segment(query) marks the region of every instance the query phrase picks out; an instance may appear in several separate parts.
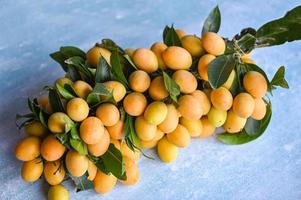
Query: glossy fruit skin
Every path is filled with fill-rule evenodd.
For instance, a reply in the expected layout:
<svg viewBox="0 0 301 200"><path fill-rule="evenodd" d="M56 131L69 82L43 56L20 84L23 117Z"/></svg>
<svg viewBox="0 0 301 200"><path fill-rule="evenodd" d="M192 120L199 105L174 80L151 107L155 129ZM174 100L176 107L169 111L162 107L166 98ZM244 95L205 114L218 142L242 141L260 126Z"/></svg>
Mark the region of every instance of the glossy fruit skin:
<svg viewBox="0 0 301 200"><path fill-rule="evenodd" d="M102 121L95 117L88 117L81 123L80 128L80 136L83 141L87 144L94 144L98 143L101 139L104 133L104 127Z"/></svg>
<svg viewBox="0 0 301 200"><path fill-rule="evenodd" d="M120 113L118 109L114 104L108 103L104 103L99 106L98 107L96 111L96 117L100 119L104 126L112 126L116 124L119 121L120 117Z"/></svg>
<svg viewBox="0 0 301 200"><path fill-rule="evenodd" d="M230 90L231 87L236 76L236 74L234 70L232 70L227 80L222 86L223 87L224 87L229 90Z"/></svg>
<svg viewBox="0 0 301 200"><path fill-rule="evenodd" d="M67 113L69 117L73 120L77 122L79 122L87 118L89 113L89 107L86 101L81 98L74 98L70 100L69 100L67 104Z"/></svg>
<svg viewBox="0 0 301 200"><path fill-rule="evenodd" d="M177 29L175 30L177 34L180 39L186 35L186 32L184 30L180 29Z"/></svg>
<svg viewBox="0 0 301 200"><path fill-rule="evenodd" d="M184 117L191 120L195 120L200 119L203 113L203 109L200 102L198 102L197 98L196 98L191 95L183 95L178 99L178 103L179 105L177 109L183 117ZM194 109L191 109L192 108Z"/></svg>
<svg viewBox="0 0 301 200"><path fill-rule="evenodd" d="M129 77L129 83L130 87L133 91L142 93L146 91L149 88L151 80L149 76L145 71L141 70L136 70L138 71L134 71Z"/></svg>
<svg viewBox="0 0 301 200"><path fill-rule="evenodd" d="M262 74L258 72L254 71L250 71L246 73L243 79L243 85L246 91L250 94L255 98L260 98L264 97L267 91L267 84L266 80Z"/></svg>
<svg viewBox="0 0 301 200"><path fill-rule="evenodd" d="M123 134L124 130L124 122L120 120L116 123L116 124L112 126L108 126L106 127L109 134L111 138L117 140L122 139Z"/></svg>
<svg viewBox="0 0 301 200"><path fill-rule="evenodd" d="M55 82L55 86L57 84L63 87L64 87L65 84L73 85L73 83L71 79L64 77L60 77L62 78L58 78Z"/></svg>
<svg viewBox="0 0 301 200"><path fill-rule="evenodd" d="M203 110L203 115L205 115L209 112L211 107L211 103L208 97L203 91L199 90L196 90L190 94L197 99L197 101L201 103Z"/></svg>
<svg viewBox="0 0 301 200"><path fill-rule="evenodd" d="M233 105L233 109L234 113L236 113L239 117L243 118L247 118L251 116L254 110L255 104L253 97L250 94L246 93L240 93L234 98Z"/></svg>
<svg viewBox="0 0 301 200"><path fill-rule="evenodd" d="M68 171L72 176L79 177L85 174L85 173L88 169L88 158L84 155L80 155L77 151L73 150L69 150L66 156L65 161L66 169L67 167Z"/></svg>
<svg viewBox="0 0 301 200"><path fill-rule="evenodd" d="M194 75L190 72L186 70L177 70L177 71L173 73L172 78L179 86L182 93L187 94L191 93L195 91L197 87L197 80Z"/></svg>
<svg viewBox="0 0 301 200"><path fill-rule="evenodd" d="M92 92L93 88L87 83L81 80L77 80L79 81L75 81L73 85L74 90L79 97L85 99L86 99L89 93Z"/></svg>
<svg viewBox="0 0 301 200"><path fill-rule="evenodd" d="M159 129L165 133L169 133L176 129L177 126L179 121L178 113L176 107L172 104L167 104L167 114L165 119L158 125L158 129Z"/></svg>
<svg viewBox="0 0 301 200"><path fill-rule="evenodd" d="M203 116L201 119L202 125L202 131L200 135L201 138L206 138L212 135L215 131L216 127L210 123L207 116Z"/></svg>
<svg viewBox="0 0 301 200"><path fill-rule="evenodd" d="M126 89L123 84L117 81L108 81L103 83L110 92L113 92L113 97L116 102L118 102L122 100L126 94ZM106 98L101 96L102 99L104 99Z"/></svg>
<svg viewBox="0 0 301 200"><path fill-rule="evenodd" d="M167 97L168 97L169 94L165 87L164 82L164 80L162 76L158 76L154 78L151 83L148 92L152 99L157 101L162 100Z"/></svg>
<svg viewBox="0 0 301 200"><path fill-rule="evenodd" d="M215 107L211 107L211 108L208 114L208 119L210 123L211 124L216 127L220 127L225 123L227 116L227 112L222 110L216 109Z"/></svg>
<svg viewBox="0 0 301 200"><path fill-rule="evenodd" d="M43 173L43 161L39 158L37 158L30 161L27 161L23 163L21 171L21 175L24 181L29 182L34 182L38 180L41 176Z"/></svg>
<svg viewBox="0 0 301 200"><path fill-rule="evenodd" d="M147 141L152 140L155 136L157 128L156 125L151 124L146 121L143 116L137 116L135 120L135 129L138 136L141 140L143 140Z"/></svg>
<svg viewBox="0 0 301 200"><path fill-rule="evenodd" d="M254 119L259 120L263 119L266 113L266 105L262 98L258 98L260 99L254 99L255 104L253 113L252 113L251 117Z"/></svg>
<svg viewBox="0 0 301 200"><path fill-rule="evenodd" d="M168 111L166 104L162 102L158 101L153 101L155 102L150 103L146 108L144 112L144 119L149 123L154 125L158 125L163 122L167 115L167 111Z"/></svg>
<svg viewBox="0 0 301 200"><path fill-rule="evenodd" d="M44 167L44 176L47 182L51 185L55 185L60 184L63 180L65 176L65 172L62 161L60 160L56 160L58 161L50 161L46 162L45 166Z"/></svg>
<svg viewBox="0 0 301 200"><path fill-rule="evenodd" d="M158 61L156 56L155 53L148 49L144 48L140 48L136 50L135 51L133 55L133 61L137 67L137 68L146 72L149 73L155 72L158 68Z"/></svg>
<svg viewBox="0 0 301 200"><path fill-rule="evenodd" d="M108 62L106 63L110 64L110 60L111 52L104 48L98 47L94 46L96 47L91 48L86 54L86 57L88 62L91 66L96 68L99 61L100 56L104 56L102 57Z"/></svg>
<svg viewBox="0 0 301 200"><path fill-rule="evenodd" d="M166 137L164 137L160 140L159 141L157 146L157 150L159 158L164 162L168 163L172 162L177 159L178 153L178 147L175 145L169 142Z"/></svg>
<svg viewBox="0 0 301 200"><path fill-rule="evenodd" d="M227 114L227 118L223 126L224 129L229 133L235 133L239 132L243 129L245 125L247 120L246 118L242 118L237 115L237 114L232 111L234 110L229 110Z"/></svg>
<svg viewBox="0 0 301 200"><path fill-rule="evenodd" d="M48 135L43 141L40 148L41 154L44 159L48 161L54 161L60 159L63 155L66 149L64 145L59 142L53 135Z"/></svg>
<svg viewBox="0 0 301 200"><path fill-rule="evenodd" d="M175 46L170 46L162 53L162 57L164 62L167 66L169 68L175 70L185 69L189 69L191 67L192 63L192 58L189 52L185 49L181 47Z"/></svg>
<svg viewBox="0 0 301 200"><path fill-rule="evenodd" d="M198 72L201 78L202 79L206 81L210 80L208 78L208 66L216 57L214 55L208 54L206 54L204 55L199 59L198 66Z"/></svg>
<svg viewBox="0 0 301 200"><path fill-rule="evenodd" d="M124 157L125 168L126 172L127 178L126 180L120 180L121 183L125 185L133 185L137 183L139 181L140 175L138 167L135 161L127 157Z"/></svg>
<svg viewBox="0 0 301 200"><path fill-rule="evenodd" d="M181 38L181 42L183 47L184 48L194 57L198 57L204 54L205 52L204 48L203 50L201 39L194 35L187 35Z"/></svg>
<svg viewBox="0 0 301 200"><path fill-rule="evenodd" d="M190 135L188 131L183 125L179 124L176 129L172 132L166 135L167 140L171 143L172 143L178 147L183 147L181 148L188 146L190 143Z"/></svg>
<svg viewBox="0 0 301 200"><path fill-rule="evenodd" d="M213 32L208 32L203 34L202 39L203 48L209 53L216 56L222 55L225 51L226 47L225 42L222 37L221 37L217 34Z"/></svg>
<svg viewBox="0 0 301 200"><path fill-rule="evenodd" d="M109 192L113 189L116 184L117 180L117 178L113 175L112 174L108 175L98 170L96 175L93 181L94 185L94 190L98 193L104 194Z"/></svg>
<svg viewBox="0 0 301 200"><path fill-rule="evenodd" d="M42 137L46 135L47 135L48 131L47 130L42 124L41 122L37 121L33 121L25 125L25 133L32 136Z"/></svg>
<svg viewBox="0 0 301 200"><path fill-rule="evenodd" d="M123 107L126 112L130 115L133 116L137 116L142 115L147 105L147 100L145 96L141 93L136 92L132 92L125 97L123 101Z"/></svg>
<svg viewBox="0 0 301 200"><path fill-rule="evenodd" d="M89 144L87 145L88 149L89 152L93 155L97 157L102 155L108 150L110 143L110 136L107 130L105 128L104 133L101 139L98 143L94 144Z"/></svg>
<svg viewBox="0 0 301 200"><path fill-rule="evenodd" d="M69 200L69 194L68 190L62 185L61 184L57 185L51 186L49 190L48 191L48 200Z"/></svg>
<svg viewBox="0 0 301 200"><path fill-rule="evenodd" d="M21 140L17 145L15 149L15 154L16 158L22 161L28 161L32 160L36 158L40 155L40 148L41 140L37 137L33 136L29 136Z"/></svg>
<svg viewBox="0 0 301 200"><path fill-rule="evenodd" d="M159 68L164 69L166 68L166 65L163 60L162 56L162 52L168 48L168 46L161 42L158 42L154 43L151 47L151 52L152 50L155 54L157 58L158 62L158 64Z"/></svg>
<svg viewBox="0 0 301 200"><path fill-rule="evenodd" d="M226 111L230 109L233 103L233 98L231 92L227 89L223 87L219 87L218 89L214 89L211 93L210 95L211 101L214 107L221 110Z"/></svg>
<svg viewBox="0 0 301 200"><path fill-rule="evenodd" d="M97 171L98 170L96 165L90 160L88 160L88 170L87 168L88 175L87 179L91 181L93 181L96 175Z"/></svg>
<svg viewBox="0 0 301 200"><path fill-rule="evenodd" d="M189 120L183 117L181 117L180 120L180 124L184 126L187 130L191 137L196 137L200 136L200 135L202 132L203 126L202 128L202 123L200 119L196 120Z"/></svg>
<svg viewBox="0 0 301 200"><path fill-rule="evenodd" d="M48 126L49 130L53 133L60 133L64 132L66 123L66 119L72 120L64 113L62 112L57 112L52 114L51 114L48 120Z"/></svg>
<svg viewBox="0 0 301 200"><path fill-rule="evenodd" d="M128 146L125 141L124 141L120 143L120 150L124 158L125 157L129 158L133 160L138 160L140 158L141 154L141 153L138 149L134 149L136 150L134 151L128 147Z"/></svg>

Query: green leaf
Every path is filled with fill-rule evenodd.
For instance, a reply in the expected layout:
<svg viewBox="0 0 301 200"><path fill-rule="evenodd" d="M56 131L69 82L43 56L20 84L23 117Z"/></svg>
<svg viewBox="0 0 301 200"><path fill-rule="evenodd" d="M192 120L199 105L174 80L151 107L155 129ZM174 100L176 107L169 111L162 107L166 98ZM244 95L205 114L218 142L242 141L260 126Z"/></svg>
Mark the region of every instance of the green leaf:
<svg viewBox="0 0 301 200"><path fill-rule="evenodd" d="M134 63L129 55L125 54L123 55L126 60L130 65L131 66L136 70L138 70L138 69Z"/></svg>
<svg viewBox="0 0 301 200"><path fill-rule="evenodd" d="M178 84L165 72L163 70L163 75L164 83L165 87L168 92L170 96L173 101L177 102L177 98L180 94L180 88Z"/></svg>
<svg viewBox="0 0 301 200"><path fill-rule="evenodd" d="M65 110L59 95L56 89L52 88L48 88L49 92L49 102L54 112L64 112L64 110Z"/></svg>
<svg viewBox="0 0 301 200"><path fill-rule="evenodd" d="M238 40L237 43L240 48L244 53L248 53L252 51L255 47L255 44L256 40L255 36L251 35L252 34L247 33Z"/></svg>
<svg viewBox="0 0 301 200"><path fill-rule="evenodd" d="M285 16L283 17L269 22L260 27L257 31L256 38L257 36L257 47L262 47L278 45L282 44L286 42L290 42L296 40L300 40L301 38L301 6L298 6L293 9L287 12Z"/></svg>
<svg viewBox="0 0 301 200"><path fill-rule="evenodd" d="M75 98L75 96L63 87L61 85L57 84L56 83L56 87L59 93L64 99L69 100Z"/></svg>
<svg viewBox="0 0 301 200"><path fill-rule="evenodd" d="M78 56L73 56L75 57L71 57L64 61L66 62L64 63L74 66L76 70L80 72L86 77L86 81L90 83L94 83L94 78L93 74L86 65L85 61L82 57Z"/></svg>
<svg viewBox="0 0 301 200"><path fill-rule="evenodd" d="M120 82L127 88L128 86L128 82L123 72L123 67L121 63L120 53L118 51L114 50L111 55L110 59L111 67L112 72L116 80Z"/></svg>
<svg viewBox="0 0 301 200"><path fill-rule="evenodd" d="M113 51L117 49L117 51L123 54L125 53L123 49L119 46L112 40L107 38L103 39L102 38L102 43L99 44L98 42L95 46L101 47L111 51Z"/></svg>
<svg viewBox="0 0 301 200"><path fill-rule="evenodd" d="M271 119L272 113L271 104L270 101L267 105L267 109L265 117L261 120L259 129L258 130L255 134L248 134L244 128L241 132L233 134L234 133L226 133L218 134L217 137L218 140L226 144L230 144L235 145L247 143L252 141L256 139L262 135L265 131Z"/></svg>
<svg viewBox="0 0 301 200"><path fill-rule="evenodd" d="M136 148L140 146L140 141L136 133L134 126L134 121L133 117L125 113L125 129L124 127L125 140L128 147L133 151L135 151Z"/></svg>
<svg viewBox="0 0 301 200"><path fill-rule="evenodd" d="M76 69L74 66L70 65L68 65L67 68L67 74L70 78L73 82L74 81L81 80L81 78L80 74Z"/></svg>
<svg viewBox="0 0 301 200"><path fill-rule="evenodd" d="M80 139L76 139L70 138L70 143L73 149L74 149L79 152L80 155L87 155L88 153L87 145Z"/></svg>
<svg viewBox="0 0 301 200"><path fill-rule="evenodd" d="M95 76L95 83L98 83L110 80L112 79L111 68L109 64L107 62L103 57L104 56L100 56L98 64L96 69Z"/></svg>
<svg viewBox="0 0 301 200"><path fill-rule="evenodd" d="M181 47L182 46L181 41L174 28L173 25L171 27L167 26L165 28L163 32L163 39L164 43L168 46L177 46Z"/></svg>
<svg viewBox="0 0 301 200"><path fill-rule="evenodd" d="M64 132L67 133L75 126L75 123L69 118L70 117L66 115L65 117L64 115L65 128Z"/></svg>
<svg viewBox="0 0 301 200"><path fill-rule="evenodd" d="M289 87L288 83L285 78L285 67L283 66L281 66L277 71L272 79L270 83L270 86L268 87L277 86L288 89Z"/></svg>
<svg viewBox="0 0 301 200"><path fill-rule="evenodd" d="M78 192L91 189L94 188L93 181L91 181L87 179L88 175L86 174L84 174L84 175L80 177L76 177L69 175L74 184L75 184L76 192Z"/></svg>
<svg viewBox="0 0 301 200"><path fill-rule="evenodd" d="M251 117L250 116L247 120L247 121L244 128L246 133L251 136L256 135L260 129L261 123L263 121L259 120L256 120Z"/></svg>
<svg viewBox="0 0 301 200"><path fill-rule="evenodd" d="M84 60L86 57L86 53L77 47L71 46L64 46L60 48L60 52L68 58L76 56L82 57Z"/></svg>
<svg viewBox="0 0 301 200"><path fill-rule="evenodd" d="M103 96L107 98L108 99L113 98L113 94L107 89L103 83L96 83L96 85L94 87L92 92L88 95L87 99L87 103L91 105L93 105L98 103L102 100L100 100L100 96Z"/></svg>
<svg viewBox="0 0 301 200"><path fill-rule="evenodd" d="M218 6L216 6L209 14L205 21L203 26L202 33L203 35L206 32L213 32L217 33L219 30L221 22L221 16L220 11Z"/></svg>
<svg viewBox="0 0 301 200"><path fill-rule="evenodd" d="M76 124L74 124L70 130L71 135L70 133L71 137L71 138L80 140L81 139L79 135L78 129L78 125Z"/></svg>
<svg viewBox="0 0 301 200"><path fill-rule="evenodd" d="M56 134L55 136L60 142L61 143L68 149L71 149L70 143L69 142L70 138L68 133L59 133L61 134Z"/></svg>
<svg viewBox="0 0 301 200"><path fill-rule="evenodd" d="M46 113L41 110L39 112L39 120L42 124L43 126L47 128L48 126L47 125L48 117L49 117Z"/></svg>
<svg viewBox="0 0 301 200"><path fill-rule="evenodd" d="M126 177L125 166L121 152L112 144L110 144L108 149L105 154L101 156L102 159L104 163L106 169L111 172L114 176L121 180L126 180Z"/></svg>
<svg viewBox="0 0 301 200"><path fill-rule="evenodd" d="M65 62L66 58L60 51L56 51L56 52L51 53L49 56L54 60L59 63L64 71L66 72L68 71L68 67L66 63Z"/></svg>
<svg viewBox="0 0 301 200"><path fill-rule="evenodd" d="M75 90L72 85L68 84L64 84L64 89L66 90L75 97L79 97L78 96L75 91Z"/></svg>
<svg viewBox="0 0 301 200"><path fill-rule="evenodd" d="M233 55L231 54L227 55L222 55L214 59L208 66L208 76L209 82L212 88L217 88L223 85L227 80L231 72L234 68L235 64L235 60Z"/></svg>

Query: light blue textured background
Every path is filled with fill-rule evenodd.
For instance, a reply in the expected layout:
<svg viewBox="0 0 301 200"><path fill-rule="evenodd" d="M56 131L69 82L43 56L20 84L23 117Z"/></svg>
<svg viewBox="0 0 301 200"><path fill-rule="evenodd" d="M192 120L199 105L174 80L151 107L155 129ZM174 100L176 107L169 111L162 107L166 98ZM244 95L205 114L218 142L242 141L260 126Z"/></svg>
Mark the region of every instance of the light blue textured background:
<svg viewBox="0 0 301 200"><path fill-rule="evenodd" d="M123 47L149 47L153 42L161 40L162 30L166 24L175 23L176 27L181 27L191 34L200 34L202 24L209 11L218 3L222 13L222 26L220 32L223 36L231 37L245 27L258 27L269 20L283 16L285 12L298 4L298 0L272 0L268 1L252 0L244 2L239 0L219 1L169 1L165 0L149 1L106 1L102 0L88 1L71 0L61 1L57 0L39 1L18 1L0 0L0 148L0 200L23 199L44 199L46 185L41 181L34 184L24 183L20 176L21 163L14 158L13 151L15 145L21 137L14 124L14 117L17 112L25 113L26 97L39 94L42 85L51 84L59 76L63 76L63 71L47 55L56 50L62 45L76 45L86 50L103 37L110 37ZM271 123L265 134L256 141L242 146L228 146L217 142L214 138L193 140L189 148L181 149L177 161L172 164L168 164L143 158L139 162L141 180L136 186L127 187L119 184L110 194L103 196L98 195L92 190L75 194L70 184L66 184L70 190L71 199L199 199L210 199L283 200L294 200L301 199L301 139L300 135L301 113L300 93L301 53L301 42L295 42L276 47L257 50L252 54L258 64L265 69L270 77L281 64L287 66L287 77L291 90L276 90L272 99L274 112Z"/></svg>

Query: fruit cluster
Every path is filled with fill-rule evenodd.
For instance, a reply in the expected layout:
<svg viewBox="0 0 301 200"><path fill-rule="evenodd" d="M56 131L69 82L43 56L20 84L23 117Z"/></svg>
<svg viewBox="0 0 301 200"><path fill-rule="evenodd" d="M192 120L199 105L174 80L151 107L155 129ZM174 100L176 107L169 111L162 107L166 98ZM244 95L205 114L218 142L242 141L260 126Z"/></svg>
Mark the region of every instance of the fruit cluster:
<svg viewBox="0 0 301 200"><path fill-rule="evenodd" d="M55 52L50 56L60 64L66 72L64 77L57 79L54 85L43 87L49 94L27 101L31 113L17 117L27 119L19 126L25 128L26 137L19 142L15 150L16 158L24 162L21 173L23 179L28 182L34 182L44 175L45 180L55 187L50 189L49 196L61 195L69 196L59 184L69 176L81 190L93 187L97 193L105 193L111 191L118 180L124 185L136 184L140 177L137 163L143 148L156 148L159 158L164 162L172 162L178 157L178 148L183 148L189 145L191 138L205 138L211 136L217 127L221 127L227 132L221 135L221 141L234 134L237 144L250 141L261 135L268 123L271 113L270 103L265 97L267 92L281 83L268 80L265 74L249 56L250 48L239 40L230 41L219 36L216 31L206 28L211 19L217 11L215 7L205 23L201 37L186 34L183 30L166 27L163 34L163 42L156 42L149 48L123 49L107 38L86 52L74 47L62 47L59 52ZM282 84L285 84L284 71L278 77L283 77ZM239 142L239 138L244 138L243 142Z"/></svg>

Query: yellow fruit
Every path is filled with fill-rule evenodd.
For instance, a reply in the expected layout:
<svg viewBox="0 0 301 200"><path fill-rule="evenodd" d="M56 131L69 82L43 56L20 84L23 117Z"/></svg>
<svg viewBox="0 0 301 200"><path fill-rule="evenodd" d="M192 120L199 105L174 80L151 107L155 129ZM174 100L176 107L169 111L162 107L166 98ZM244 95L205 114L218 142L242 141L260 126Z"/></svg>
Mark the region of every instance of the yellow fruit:
<svg viewBox="0 0 301 200"><path fill-rule="evenodd" d="M164 132L163 132L159 129L157 129L155 136L153 139L153 140L157 140L157 141L161 139L165 134Z"/></svg>
<svg viewBox="0 0 301 200"><path fill-rule="evenodd" d="M146 121L143 116L138 116L135 120L135 129L138 136L141 140L143 140L147 141L152 140L155 136L157 129L156 125L151 124Z"/></svg>
<svg viewBox="0 0 301 200"><path fill-rule="evenodd" d="M196 90L190 94L197 99L197 101L201 103L203 110L203 115L206 115L209 111L211 107L211 103L208 97L203 91L199 90Z"/></svg>
<svg viewBox="0 0 301 200"><path fill-rule="evenodd" d="M91 93L93 89L89 84L83 81L79 80L75 82L74 81L73 88L74 90L77 95L81 98L86 99L89 93Z"/></svg>
<svg viewBox="0 0 301 200"><path fill-rule="evenodd" d="M208 114L208 119L210 123L211 124L216 127L220 127L221 126L225 123L227 116L227 112L222 110L217 109L213 107L212 106Z"/></svg>
<svg viewBox="0 0 301 200"><path fill-rule="evenodd" d="M111 145L112 143L115 147L116 148L119 150L121 149L121 145L120 140L112 139L111 137L110 142Z"/></svg>
<svg viewBox="0 0 301 200"><path fill-rule="evenodd" d="M125 180L120 180L120 182L126 185L132 185L138 182L140 177L139 170L137 165L135 161L129 158L125 157L124 158L125 167L127 179Z"/></svg>
<svg viewBox="0 0 301 200"><path fill-rule="evenodd" d="M157 76L159 77L154 78L151 83L148 92L152 99L157 101L162 100L167 97L168 97L169 94L165 87L164 80L162 76Z"/></svg>
<svg viewBox="0 0 301 200"><path fill-rule="evenodd" d="M49 161L53 161L57 160L62 157L66 149L64 145L59 142L53 135L50 135L44 139L41 145L41 149L40 149L42 157L46 160Z"/></svg>
<svg viewBox="0 0 301 200"><path fill-rule="evenodd" d="M88 160L88 170L87 168L88 175L87 179L91 181L93 181L96 175L97 171L97 167L92 161Z"/></svg>
<svg viewBox="0 0 301 200"><path fill-rule="evenodd" d="M154 125L158 125L163 122L167 115L167 111L168 111L167 107L165 103L159 101L155 101L155 102L150 103L145 110L144 115L144 119L149 123Z"/></svg>
<svg viewBox="0 0 301 200"><path fill-rule="evenodd" d="M208 66L216 57L214 55L208 54L203 55L199 60L198 65L198 72L201 78L202 79L206 81L208 81Z"/></svg>
<svg viewBox="0 0 301 200"><path fill-rule="evenodd" d="M201 39L194 35L187 35L181 38L182 47L183 46L193 57L197 57L203 55L205 52L204 48L203 50Z"/></svg>
<svg viewBox="0 0 301 200"><path fill-rule="evenodd" d="M129 48L125 49L125 54L129 55L132 59L133 54L135 51L136 50L132 48Z"/></svg>
<svg viewBox="0 0 301 200"><path fill-rule="evenodd" d="M185 147L189 145L190 141L190 135L187 129L183 126L179 124L176 129L172 132L166 135L167 140L175 145L179 147Z"/></svg>
<svg viewBox="0 0 301 200"><path fill-rule="evenodd" d="M233 105L233 109L234 113L236 113L239 117L243 118L247 118L251 116L254 110L255 104L253 97L250 94L246 93L240 93L234 98Z"/></svg>
<svg viewBox="0 0 301 200"><path fill-rule="evenodd" d="M186 118L191 120L195 120L200 119L203 113L203 109L201 104L194 96L190 95L182 95L178 100L178 104L179 104L178 108L177 108L181 115Z"/></svg>
<svg viewBox="0 0 301 200"><path fill-rule="evenodd" d="M252 60L249 54L245 54L241 56L241 58L242 62L252 64L256 64L254 60Z"/></svg>
<svg viewBox="0 0 301 200"><path fill-rule="evenodd" d="M162 57L164 62L169 68L174 70L187 69L192 65L192 58L189 52L185 49L181 47L175 46L170 46L162 53Z"/></svg>
<svg viewBox="0 0 301 200"><path fill-rule="evenodd" d="M262 98L258 98L260 99L254 99L255 105L254 110L251 116L254 119L259 120L263 119L266 113L266 105Z"/></svg>
<svg viewBox="0 0 301 200"><path fill-rule="evenodd" d="M152 148L156 146L158 142L158 140L153 140L155 139L148 141L146 141L140 140L140 147L145 149L150 148Z"/></svg>
<svg viewBox="0 0 301 200"><path fill-rule="evenodd" d="M221 37L217 34L213 32L208 32L203 34L202 39L203 48L209 53L216 56L222 55L225 51L226 46L224 41L222 37Z"/></svg>
<svg viewBox="0 0 301 200"><path fill-rule="evenodd" d="M51 186L49 190L48 191L48 200L69 200L69 194L68 190L62 185L61 184L57 185Z"/></svg>
<svg viewBox="0 0 301 200"><path fill-rule="evenodd" d="M56 160L58 161L50 161L46 162L44 169L44 176L47 182L51 185L55 185L60 184L63 180L65 176L65 172L63 164L60 160Z"/></svg>
<svg viewBox="0 0 301 200"><path fill-rule="evenodd" d="M174 105L172 104L168 104L167 107L167 113L166 117L163 122L161 122L158 126L159 129L165 133L169 133L176 129L177 126L179 121L178 113Z"/></svg>
<svg viewBox="0 0 301 200"><path fill-rule="evenodd" d="M55 82L55 86L57 84L63 87L64 87L65 83L66 84L72 85L73 84L72 80L68 79L70 78L63 77L62 78L58 78Z"/></svg>
<svg viewBox="0 0 301 200"><path fill-rule="evenodd" d="M33 121L25 125L25 130L26 134L33 136L41 137L45 136L48 132L46 128L40 123L42 122L37 121Z"/></svg>
<svg viewBox="0 0 301 200"><path fill-rule="evenodd" d="M142 115L147 105L147 100L145 96L141 93L135 92L133 92L129 94L124 98L123 103L124 110L130 115L133 116L137 116Z"/></svg>
<svg viewBox="0 0 301 200"><path fill-rule="evenodd" d="M242 118L238 116L238 115L233 112L233 110L229 110L227 114L227 118L223 126L224 129L229 133L236 133L240 131L244 128L245 125L247 120L246 118Z"/></svg>
<svg viewBox="0 0 301 200"><path fill-rule="evenodd" d="M122 139L124 129L124 125L123 121L119 120L115 125L106 127L108 132L109 133L111 138L117 140Z"/></svg>
<svg viewBox="0 0 301 200"><path fill-rule="evenodd" d="M96 111L96 117L100 119L104 126L112 126L116 124L119 120L120 118L120 114L118 108L114 105L110 103L104 103L99 106L98 107Z"/></svg>
<svg viewBox="0 0 301 200"><path fill-rule="evenodd" d="M24 181L29 182L33 182L39 179L41 176L43 172L43 162L40 158L36 158L36 159L29 161L24 162L22 166L21 173L21 175Z"/></svg>
<svg viewBox="0 0 301 200"><path fill-rule="evenodd" d="M122 143L121 141L120 148L121 152L123 156L123 157L127 157L133 160L138 160L140 157L141 153L138 149L134 149L136 150L134 151L128 147L128 146L124 140Z"/></svg>
<svg viewBox="0 0 301 200"><path fill-rule="evenodd" d="M94 144L89 144L87 145L88 149L89 152L93 155L97 157L103 155L107 150L110 144L110 136L107 130L105 129L104 133L101 139L98 143Z"/></svg>
<svg viewBox="0 0 301 200"><path fill-rule="evenodd" d="M34 136L30 136L21 140L17 145L15 149L15 154L16 158L22 161L28 161L32 160L36 158L40 155L40 146L41 142L39 138Z"/></svg>
<svg viewBox="0 0 301 200"><path fill-rule="evenodd" d="M49 102L48 95L43 95L37 98L39 99L37 99L39 106L43 109L41 110L47 111L47 106Z"/></svg>
<svg viewBox="0 0 301 200"><path fill-rule="evenodd" d="M254 71L250 71L246 73L243 79L243 85L246 91L250 94L255 98L260 98L264 97L267 91L267 84L266 80L262 74L258 72Z"/></svg>
<svg viewBox="0 0 301 200"><path fill-rule="evenodd" d="M207 117L202 117L201 120L203 129L202 127L202 131L200 135L201 138L205 138L210 136L214 133L216 128L210 123Z"/></svg>
<svg viewBox="0 0 301 200"><path fill-rule="evenodd" d="M98 118L94 117L88 117L81 123L80 128L80 136L83 141L88 144L94 144L99 143L104 134L104 127L102 123Z"/></svg>
<svg viewBox="0 0 301 200"><path fill-rule="evenodd" d="M48 126L49 130L53 133L60 133L64 132L66 123L66 120L71 120L65 113L61 112L57 112L50 115L50 116L48 120Z"/></svg>
<svg viewBox="0 0 301 200"><path fill-rule="evenodd" d="M106 60L108 64L110 64L110 60L111 52L104 48L98 47L93 47L87 52L86 57L86 58L88 62L91 66L96 68L97 65L101 56Z"/></svg>
<svg viewBox="0 0 301 200"><path fill-rule="evenodd" d="M137 67L137 68L146 72L149 73L155 72L158 68L158 61L156 56L151 50L144 48L140 48L136 50L133 55L133 61Z"/></svg>
<svg viewBox="0 0 301 200"><path fill-rule="evenodd" d="M157 57L158 63L159 68L165 69L166 67L165 63L164 62L162 57L162 53L167 47L168 46L161 42L157 42L155 43L151 46L151 50L155 53L156 57Z"/></svg>
<svg viewBox="0 0 301 200"><path fill-rule="evenodd" d="M117 178L113 175L112 174L108 175L98 170L98 171L94 180L93 180L95 192L103 194L109 192L113 189L116 184L117 180Z"/></svg>
<svg viewBox="0 0 301 200"><path fill-rule="evenodd" d="M223 87L219 87L221 88L215 89L211 92L210 98L211 96L211 101L214 107L221 110L226 111L230 109L232 105L233 101L233 98L231 92L227 89Z"/></svg>
<svg viewBox="0 0 301 200"><path fill-rule="evenodd" d="M81 98L72 98L67 104L67 113L70 118L75 121L79 122L83 120L88 117L89 111L89 107L86 101Z"/></svg>
<svg viewBox="0 0 301 200"><path fill-rule="evenodd" d="M126 89L120 82L116 81L108 81L104 83L103 83L110 92L113 92L113 96L115 101L118 102L122 100L126 94ZM105 97L102 97L102 99L105 99Z"/></svg>
<svg viewBox="0 0 301 200"><path fill-rule="evenodd" d="M129 83L130 87L133 91L142 93L146 91L149 88L151 80L149 76L145 71L141 70L136 70L138 71L134 71L129 77Z"/></svg>
<svg viewBox="0 0 301 200"><path fill-rule="evenodd" d="M177 71L173 73L172 78L179 86L180 87L180 91L185 94L191 93L196 90L197 86L197 80L194 75L190 72L186 70L177 70Z"/></svg>
<svg viewBox="0 0 301 200"><path fill-rule="evenodd" d="M180 29L177 29L175 30L177 34L180 39L186 35L186 32L184 30Z"/></svg>
<svg viewBox="0 0 301 200"><path fill-rule="evenodd" d="M223 87L224 87L229 90L231 87L235 78L235 74L236 75L234 70L232 70L227 80L222 86Z"/></svg>
<svg viewBox="0 0 301 200"><path fill-rule="evenodd" d="M66 156L65 161L66 169L67 167L68 171L72 176L79 177L85 174L85 173L88 169L88 158L84 155L80 155L77 151L73 150L69 150Z"/></svg>
<svg viewBox="0 0 301 200"><path fill-rule="evenodd" d="M164 162L168 163L172 162L177 158L178 154L178 147L175 145L169 142L166 137L164 137L158 142L157 149L158 155L160 159Z"/></svg>
<svg viewBox="0 0 301 200"><path fill-rule="evenodd" d="M181 117L180 120L180 124L184 126L187 130L189 133L191 137L198 137L202 132L202 124L201 120L197 119L199 120L190 120L183 117Z"/></svg>

